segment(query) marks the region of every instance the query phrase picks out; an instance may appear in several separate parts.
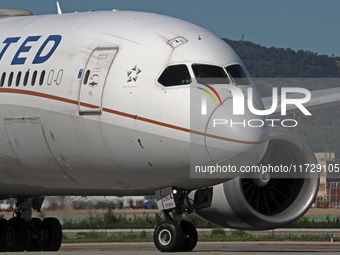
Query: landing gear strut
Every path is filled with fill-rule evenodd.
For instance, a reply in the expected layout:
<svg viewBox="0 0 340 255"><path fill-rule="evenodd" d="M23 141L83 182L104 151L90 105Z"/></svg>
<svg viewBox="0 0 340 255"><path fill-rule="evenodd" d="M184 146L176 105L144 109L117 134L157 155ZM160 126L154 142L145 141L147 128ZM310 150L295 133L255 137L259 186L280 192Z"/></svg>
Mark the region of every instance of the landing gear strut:
<svg viewBox="0 0 340 255"><path fill-rule="evenodd" d="M32 198L17 198L17 208L14 213L15 216L9 220L0 219L0 252L7 252L37 251L58 251L60 247L62 239L62 231L60 223L56 218L46 218L42 220L38 218L32 218L32 208L38 211L40 211L44 197L36 197Z"/></svg>
<svg viewBox="0 0 340 255"><path fill-rule="evenodd" d="M188 197L190 191L169 187L155 191L158 208L161 209L167 220L159 224L155 229L153 238L155 246L162 252L192 251L196 246L198 237L196 228L191 222L184 220L181 217L183 213L190 213L194 212L194 208L198 207L202 208L202 204L200 202L202 198L202 194L208 197L208 204L203 206L210 206L212 194L212 189L205 189L208 191L203 193L200 191L195 193L195 197L194 204L191 203ZM171 217L170 212L173 216Z"/></svg>

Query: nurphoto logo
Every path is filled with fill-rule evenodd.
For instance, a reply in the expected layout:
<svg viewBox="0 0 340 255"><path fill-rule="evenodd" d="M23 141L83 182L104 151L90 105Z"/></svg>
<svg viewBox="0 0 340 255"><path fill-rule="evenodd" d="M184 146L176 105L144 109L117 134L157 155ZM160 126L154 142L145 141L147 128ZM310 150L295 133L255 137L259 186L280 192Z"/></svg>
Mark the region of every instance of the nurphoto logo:
<svg viewBox="0 0 340 255"><path fill-rule="evenodd" d="M305 116L309 116L313 115L305 108L304 104L310 101L311 97L310 91L304 88L294 87L282 87L281 92L279 97L277 86L272 88L272 106L268 109L255 109L253 102L253 87L247 87L247 98L241 89L237 86L225 84L223 85L216 85L212 86L204 83L199 83L206 88L197 87L209 95L217 106L216 96L219 101L221 107L223 103L216 89L226 89L230 91L233 101L233 115L245 115L245 105L253 115L262 116L268 116L276 112L280 102L280 116L287 116L287 105L293 105L293 108L299 109ZM276 121L280 121L282 126L287 127L295 127L298 122L294 119L286 119L282 120L278 119L266 119L270 126L274 126ZM252 119L236 124L246 125L248 121L248 126L255 127L259 127L264 125L264 121L260 119ZM233 124L232 120L222 119L213 119L213 126L220 125ZM207 98L202 96L201 107L201 115L207 115ZM289 97L291 93L302 95L298 97ZM294 124L288 125L287 123L291 122Z"/></svg>

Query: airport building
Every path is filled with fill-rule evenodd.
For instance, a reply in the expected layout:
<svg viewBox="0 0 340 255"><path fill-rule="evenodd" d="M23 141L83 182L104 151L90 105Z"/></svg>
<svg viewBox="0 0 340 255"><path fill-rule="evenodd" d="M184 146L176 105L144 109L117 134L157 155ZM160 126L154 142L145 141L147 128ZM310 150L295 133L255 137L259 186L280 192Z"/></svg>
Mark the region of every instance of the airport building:
<svg viewBox="0 0 340 255"><path fill-rule="evenodd" d="M335 152L320 152L315 154L316 158L320 167L321 165L320 181L318 193L314 204L316 208L336 208L336 209L340 208L340 173L339 169L340 165L340 160L335 158Z"/></svg>

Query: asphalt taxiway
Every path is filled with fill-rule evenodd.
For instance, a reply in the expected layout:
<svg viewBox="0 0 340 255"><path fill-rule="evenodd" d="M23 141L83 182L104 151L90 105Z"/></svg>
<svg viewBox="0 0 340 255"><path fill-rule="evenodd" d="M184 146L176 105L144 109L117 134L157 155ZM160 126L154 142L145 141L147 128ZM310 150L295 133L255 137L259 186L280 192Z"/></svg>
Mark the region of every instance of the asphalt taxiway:
<svg viewBox="0 0 340 255"><path fill-rule="evenodd" d="M179 255L195 255L193 254L201 255L244 254L287 254L291 255L298 254L340 254L340 243L312 242L199 242L194 250L189 253L180 252L174 254ZM153 244L154 243L111 243L89 244L63 244L59 252L34 252L26 253L30 255L40 255L44 254L53 255L61 254L70 255L85 255L83 254L100 255L116 254L123 255L143 255L170 254L168 253L162 253L157 250Z"/></svg>

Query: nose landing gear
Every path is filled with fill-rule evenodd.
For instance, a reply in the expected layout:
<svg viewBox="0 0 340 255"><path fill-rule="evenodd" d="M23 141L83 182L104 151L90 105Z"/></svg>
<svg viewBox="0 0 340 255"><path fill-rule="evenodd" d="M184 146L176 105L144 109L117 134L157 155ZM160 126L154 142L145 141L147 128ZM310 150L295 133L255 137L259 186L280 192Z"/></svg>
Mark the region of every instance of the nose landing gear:
<svg viewBox="0 0 340 255"><path fill-rule="evenodd" d="M179 225L176 221L171 220L167 220L159 224L156 228L154 232L154 243L158 250L165 252L191 251L195 248L198 238L197 231L193 224L188 221L182 220Z"/></svg>
<svg viewBox="0 0 340 255"><path fill-rule="evenodd" d="M170 220L162 222L158 225L154 232L154 241L155 245L160 251L165 252L172 252L179 251L183 243L184 239L183 231L181 229L177 222Z"/></svg>
<svg viewBox="0 0 340 255"><path fill-rule="evenodd" d="M188 198L189 190L183 190L169 187L156 191L156 197L158 208L161 209L167 220L159 224L155 229L153 238L156 248L162 252L169 252L192 251L196 246L198 238L196 227L190 222L182 219L182 213L193 213L195 208L202 208L210 206L212 195L212 189L208 189L196 191L193 205ZM172 213L173 217L169 214Z"/></svg>

